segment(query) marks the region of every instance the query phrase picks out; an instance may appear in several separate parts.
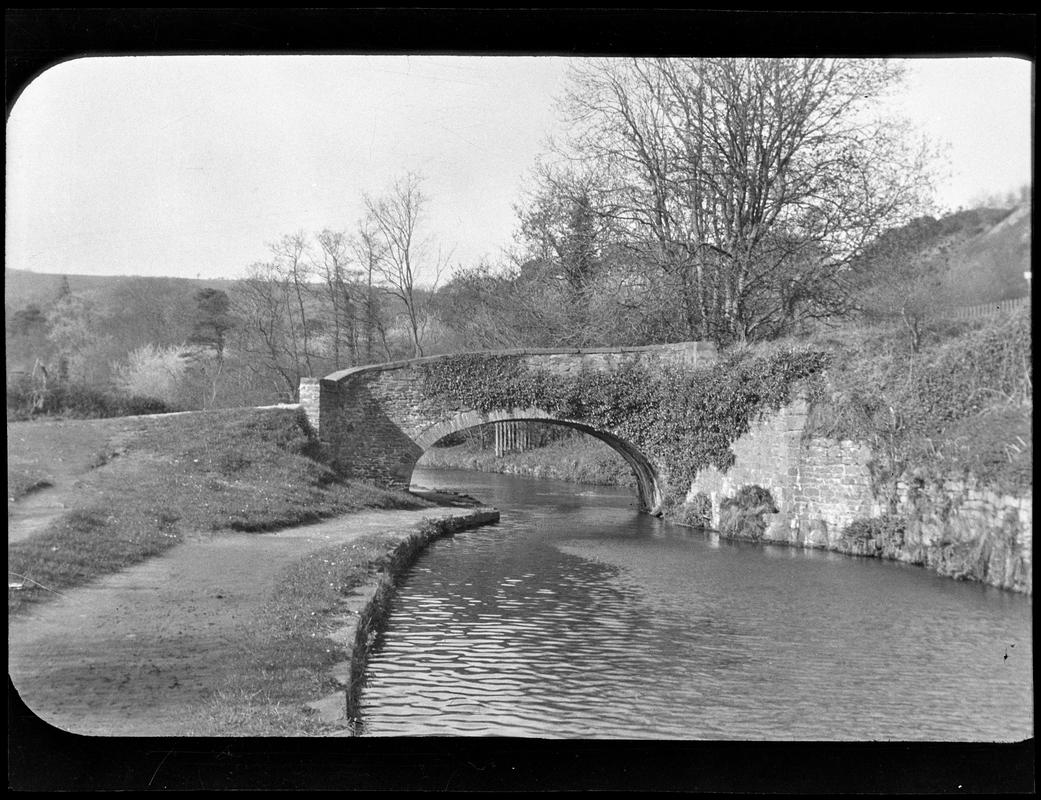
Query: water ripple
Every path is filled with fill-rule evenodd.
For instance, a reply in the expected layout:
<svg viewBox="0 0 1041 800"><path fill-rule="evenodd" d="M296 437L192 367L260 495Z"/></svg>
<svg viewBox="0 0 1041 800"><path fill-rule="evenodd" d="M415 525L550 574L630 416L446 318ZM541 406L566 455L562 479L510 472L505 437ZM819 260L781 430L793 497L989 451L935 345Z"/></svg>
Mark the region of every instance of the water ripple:
<svg viewBox="0 0 1041 800"><path fill-rule="evenodd" d="M818 553L743 546L709 542L694 532L631 513L627 494L598 489L595 506L581 506L572 486L481 474L479 486L463 488L503 508L503 523L440 541L424 554L395 598L390 622L372 654L361 701L365 735L423 735L632 738L827 740L1015 740L1033 736L1031 600L969 584L958 584L906 566ZM1001 659L1009 643L1016 643L1014 659ZM443 482L461 487L460 472Z"/></svg>

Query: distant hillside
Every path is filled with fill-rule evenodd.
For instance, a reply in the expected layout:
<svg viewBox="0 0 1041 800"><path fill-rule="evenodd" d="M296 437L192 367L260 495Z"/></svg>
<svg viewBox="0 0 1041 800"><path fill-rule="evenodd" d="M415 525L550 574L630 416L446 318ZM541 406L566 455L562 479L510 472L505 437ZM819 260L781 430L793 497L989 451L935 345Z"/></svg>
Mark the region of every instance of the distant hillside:
<svg viewBox="0 0 1041 800"><path fill-rule="evenodd" d="M1029 286L1022 273L1031 269L1031 242L1032 236L1031 205L1024 204L1008 212L997 212L1003 216L994 221L982 221L966 230L967 235L961 245L951 249L949 265L949 280L970 303L981 303L1025 296L1029 291Z"/></svg>
<svg viewBox="0 0 1041 800"><path fill-rule="evenodd" d="M915 252L906 252L905 257L936 263L947 273L945 281L953 290L952 295L959 304L970 305L1017 298L1028 294L1029 286L1023 273L1031 268L1031 205L1025 204L1013 209L981 208L957 212L938 219L924 218L915 223L925 237Z"/></svg>
<svg viewBox="0 0 1041 800"><path fill-rule="evenodd" d="M68 274L67 279L72 293L87 298L98 298L112 294L114 289L131 283L154 282L157 287L172 288L176 285L188 294L199 288L207 287L225 290L237 282L232 280L126 276L96 276ZM5 308L14 310L21 309L32 303L43 306L47 305L58 296L63 275L58 274L36 273L29 271L5 268Z"/></svg>
<svg viewBox="0 0 1041 800"><path fill-rule="evenodd" d="M854 262L855 274L869 306L873 295L881 292L884 304L902 304L905 290L918 298L912 304L938 300L946 306L969 307L1022 298L1029 294L1030 286L1023 273L1031 269L1031 204L1025 203L1013 208L980 208L961 211L939 218L923 216L885 231L867 246L862 257ZM914 275L926 281L913 290ZM935 279L939 282L928 286Z"/></svg>

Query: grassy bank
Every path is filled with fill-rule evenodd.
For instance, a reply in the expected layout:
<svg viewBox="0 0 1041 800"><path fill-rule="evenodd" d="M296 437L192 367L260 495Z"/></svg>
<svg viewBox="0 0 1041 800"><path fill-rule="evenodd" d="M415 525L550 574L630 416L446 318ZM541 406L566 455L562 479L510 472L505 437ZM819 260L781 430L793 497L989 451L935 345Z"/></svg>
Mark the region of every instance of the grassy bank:
<svg viewBox="0 0 1041 800"><path fill-rule="evenodd" d="M534 477L600 485L635 486L635 480L629 465L609 446L589 436L579 435L572 438L556 441L527 451L496 456L492 449L482 450L475 442L450 447L432 448L424 454L419 466L466 469L488 472L523 475Z"/></svg>
<svg viewBox="0 0 1041 800"><path fill-rule="evenodd" d="M1015 494L1032 489L1032 368L1030 309L1021 309L1009 315L951 324L935 331L918 353L913 352L901 329L894 327L847 327L815 337L814 344L828 349L833 357L812 404L806 434L861 441L869 445L875 456L873 471L880 493L889 491L899 476L909 474L927 482L953 476L969 478L994 489Z"/></svg>
<svg viewBox="0 0 1041 800"><path fill-rule="evenodd" d="M248 646L243 648L240 661L227 671L229 677L216 687L209 702L193 710L185 736L313 736L342 730L342 726L323 721L318 714L306 712L306 702L343 690L332 672L334 666L350 659L351 653L343 641L330 636L331 618L355 590L375 580L387 558L386 534L365 536L349 544L317 551L287 569L272 593L271 598L250 627Z"/></svg>
<svg viewBox="0 0 1041 800"><path fill-rule="evenodd" d="M9 613L105 574L115 572L166 550L193 532L265 531L371 508L418 508L427 502L403 492L386 491L364 483L341 480L321 459L316 441L300 411L289 409L238 409L171 416L62 423L31 422L9 424L9 498L48 481L47 458L77 463L78 469L64 475L61 496L67 510L43 531L26 540L8 544L9 583L23 587L9 591Z"/></svg>

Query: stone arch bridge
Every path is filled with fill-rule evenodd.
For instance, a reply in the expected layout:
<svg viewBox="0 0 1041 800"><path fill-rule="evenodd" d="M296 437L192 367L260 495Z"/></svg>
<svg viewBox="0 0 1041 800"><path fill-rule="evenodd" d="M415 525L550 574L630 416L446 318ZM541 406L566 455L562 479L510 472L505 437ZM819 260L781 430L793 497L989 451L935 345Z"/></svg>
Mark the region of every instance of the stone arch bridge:
<svg viewBox="0 0 1041 800"><path fill-rule="evenodd" d="M560 424L578 429L607 443L627 461L636 477L641 508L652 513L660 512L667 466L656 462L610 428L600 428L535 407L507 408L486 412L446 404L424 395L423 366L452 356L432 357L346 369L321 379L305 378L300 383L300 402L321 441L343 474L388 485L408 488L415 465L425 451L447 435L486 423L520 420ZM550 350L503 350L485 354L516 356L531 369L566 375L584 370L611 371L634 362L650 370L689 368L717 360L715 345L701 341L638 347Z"/></svg>

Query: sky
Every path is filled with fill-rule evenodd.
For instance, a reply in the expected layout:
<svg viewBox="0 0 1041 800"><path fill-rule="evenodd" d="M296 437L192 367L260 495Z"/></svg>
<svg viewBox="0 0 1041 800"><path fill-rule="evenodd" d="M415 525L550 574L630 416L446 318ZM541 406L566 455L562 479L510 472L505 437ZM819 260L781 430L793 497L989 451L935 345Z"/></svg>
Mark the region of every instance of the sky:
<svg viewBox="0 0 1041 800"><path fill-rule="evenodd" d="M268 245L288 233L353 229L363 214L363 195L379 195L408 170L422 175L428 200L426 229L455 265L499 258L517 230L515 209L548 135L561 133L555 102L566 86L566 57L434 56L126 56L77 59L54 66L36 78L17 100L7 122L6 266L43 273L221 278L242 278L250 264L269 258ZM955 210L987 194L1008 192L1032 181L1032 63L1012 58L911 59L905 89L891 101L923 134L944 147L950 163L937 192L938 210Z"/></svg>

